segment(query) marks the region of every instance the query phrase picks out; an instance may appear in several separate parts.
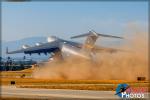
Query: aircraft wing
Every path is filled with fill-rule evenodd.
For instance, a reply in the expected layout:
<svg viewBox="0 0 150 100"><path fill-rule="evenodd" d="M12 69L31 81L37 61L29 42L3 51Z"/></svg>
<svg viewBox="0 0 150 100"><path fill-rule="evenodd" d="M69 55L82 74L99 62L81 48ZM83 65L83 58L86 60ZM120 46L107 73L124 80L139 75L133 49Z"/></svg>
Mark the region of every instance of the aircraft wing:
<svg viewBox="0 0 150 100"><path fill-rule="evenodd" d="M22 53L29 54L36 53L40 53L38 54L43 53L47 53L54 52L58 50L59 50L59 44L56 42L52 42L48 43L44 43L40 45L37 46L37 45L25 48L23 48L16 50L12 51L8 51L8 49L7 47L6 53L9 54Z"/></svg>
<svg viewBox="0 0 150 100"><path fill-rule="evenodd" d="M123 52L125 52L125 50L118 49L105 47L97 46L96 45L93 49L93 52L97 52L95 53L102 52L108 52L112 53L120 51Z"/></svg>
<svg viewBox="0 0 150 100"><path fill-rule="evenodd" d="M22 49L17 50L13 51L8 51L8 46L6 49L6 54L12 54L19 53L23 53L24 50Z"/></svg>

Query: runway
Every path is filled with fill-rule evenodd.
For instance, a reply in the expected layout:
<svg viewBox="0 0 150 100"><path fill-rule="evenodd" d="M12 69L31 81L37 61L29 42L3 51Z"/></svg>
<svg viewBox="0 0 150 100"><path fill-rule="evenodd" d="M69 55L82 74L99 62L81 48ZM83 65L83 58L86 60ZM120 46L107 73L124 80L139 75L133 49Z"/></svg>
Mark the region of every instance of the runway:
<svg viewBox="0 0 150 100"><path fill-rule="evenodd" d="M78 99L83 100L91 100L92 98L92 100L107 99L105 98L110 99L115 99L120 98L116 95L114 95L115 93L115 91L97 91L81 90L75 90L59 89L41 89L25 88L17 88L14 86L2 86L1 89L1 97L4 98L12 97L15 98L27 98L34 99L32 98L37 99L48 99L55 100L53 99L64 100L69 99L74 100Z"/></svg>
<svg viewBox="0 0 150 100"><path fill-rule="evenodd" d="M96 91L80 90L74 90L58 89L40 89L24 88L17 88L14 86L2 86L1 89L1 96L4 97L11 97L22 98L26 98L43 99L55 99L53 98L62 100L67 99L83 99L85 100L90 99L94 99L96 100L106 98L110 98L114 99L119 97L115 95L114 96L115 92L111 91Z"/></svg>

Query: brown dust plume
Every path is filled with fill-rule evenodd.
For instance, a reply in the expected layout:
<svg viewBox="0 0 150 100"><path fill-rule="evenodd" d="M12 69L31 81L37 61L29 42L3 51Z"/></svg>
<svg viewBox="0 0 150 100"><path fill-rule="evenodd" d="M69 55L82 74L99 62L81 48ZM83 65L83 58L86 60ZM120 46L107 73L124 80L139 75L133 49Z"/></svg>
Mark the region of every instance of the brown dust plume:
<svg viewBox="0 0 150 100"><path fill-rule="evenodd" d="M77 58L71 59L67 59L66 61L62 61L50 62L46 64L45 65L35 69L33 73L33 77L35 78L50 79L61 79L74 80L78 79L91 80L136 80L138 76L146 77L147 81L148 79L148 40L147 33L139 31L135 31L137 32L125 34L125 43L121 46L117 47L120 49L127 50L127 52L106 53L100 53L96 55L97 59L96 58L96 63L91 62L93 61L89 61L82 59L75 59Z"/></svg>

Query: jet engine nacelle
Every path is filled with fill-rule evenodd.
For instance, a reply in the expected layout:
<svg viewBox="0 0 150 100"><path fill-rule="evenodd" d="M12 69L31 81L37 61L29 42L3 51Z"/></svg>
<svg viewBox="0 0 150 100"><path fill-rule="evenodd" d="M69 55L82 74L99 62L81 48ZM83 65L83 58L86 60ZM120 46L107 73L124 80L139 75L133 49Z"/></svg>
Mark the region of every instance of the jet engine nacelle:
<svg viewBox="0 0 150 100"><path fill-rule="evenodd" d="M27 45L22 45L22 48L25 49L31 46Z"/></svg>
<svg viewBox="0 0 150 100"><path fill-rule="evenodd" d="M62 55L63 58L76 57L81 57L79 58L83 57L82 58L90 59L90 56L86 53L81 51L81 49L68 44L63 44L61 49Z"/></svg>
<svg viewBox="0 0 150 100"><path fill-rule="evenodd" d="M57 37L53 36L51 36L47 38L48 43L49 42L52 42L57 40Z"/></svg>

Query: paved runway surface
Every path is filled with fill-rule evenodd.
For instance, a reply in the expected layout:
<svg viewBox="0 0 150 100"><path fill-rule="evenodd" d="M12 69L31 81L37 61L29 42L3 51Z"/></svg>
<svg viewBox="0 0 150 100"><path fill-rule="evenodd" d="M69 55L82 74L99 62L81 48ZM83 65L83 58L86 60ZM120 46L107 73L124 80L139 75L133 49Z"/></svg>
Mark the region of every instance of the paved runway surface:
<svg viewBox="0 0 150 100"><path fill-rule="evenodd" d="M96 91L80 90L74 90L58 89L40 89L24 88L17 88L14 86L2 86L1 89L1 96L4 97L9 97L22 98L26 98L43 99L50 99L55 100L53 99L64 100L68 99L75 100L73 99L87 100L91 99L94 100L105 99L103 98L115 99L119 98L118 96L114 95L115 93L115 91Z"/></svg>

